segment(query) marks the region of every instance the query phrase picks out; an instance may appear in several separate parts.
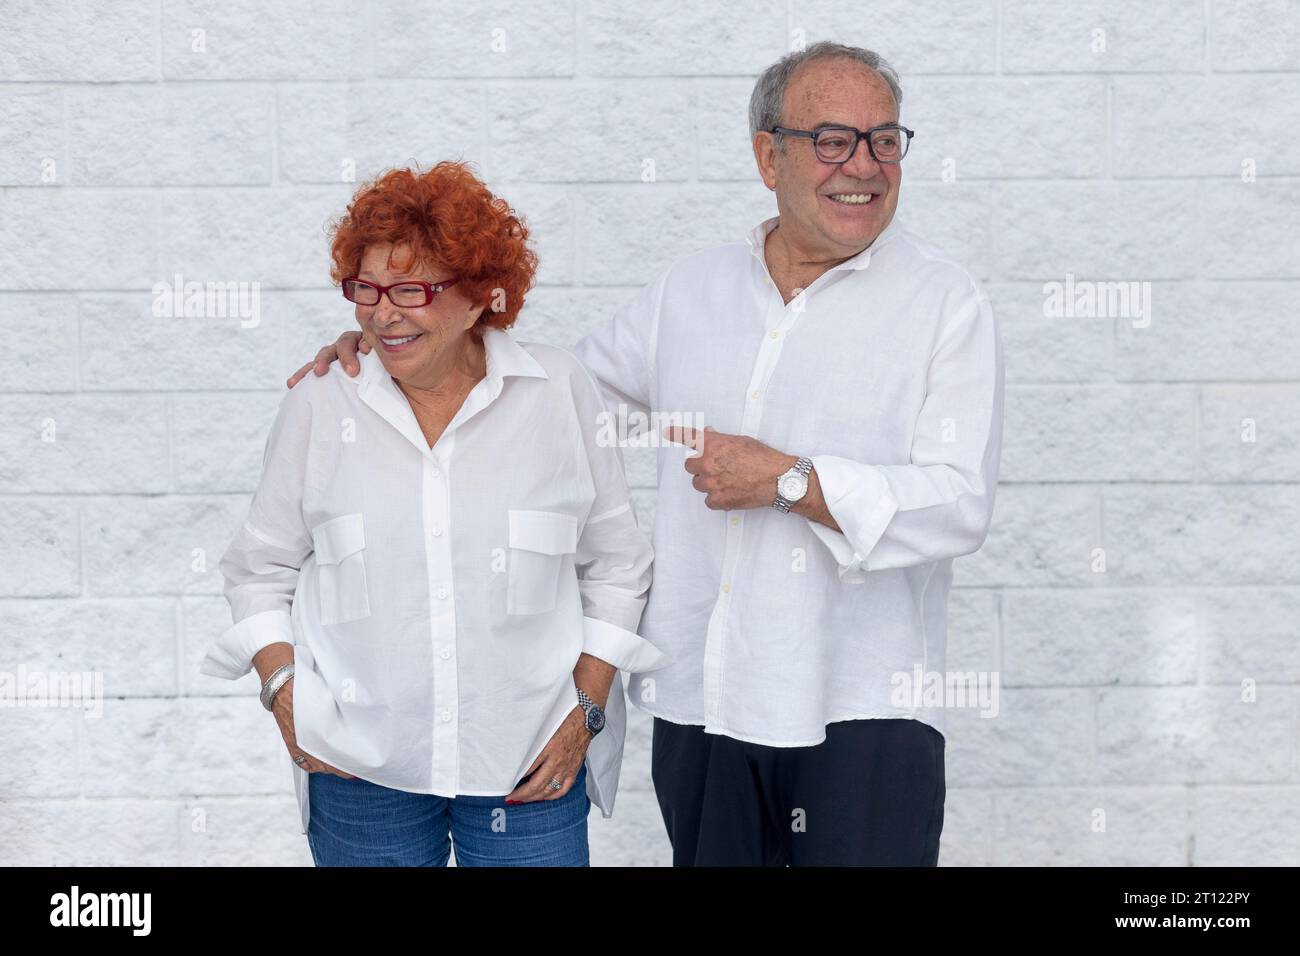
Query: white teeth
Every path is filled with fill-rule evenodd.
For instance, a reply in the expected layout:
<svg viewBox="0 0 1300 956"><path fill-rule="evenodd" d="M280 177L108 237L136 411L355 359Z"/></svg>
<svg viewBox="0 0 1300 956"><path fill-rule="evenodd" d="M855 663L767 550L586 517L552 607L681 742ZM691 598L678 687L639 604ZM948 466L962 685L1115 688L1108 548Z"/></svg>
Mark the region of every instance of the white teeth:
<svg viewBox="0 0 1300 956"><path fill-rule="evenodd" d="M381 337L381 341L390 346L399 346L418 338L419 334L409 336L400 338L389 338Z"/></svg>
<svg viewBox="0 0 1300 956"><path fill-rule="evenodd" d="M847 204L866 204L872 201L873 194L834 194L830 197L835 201Z"/></svg>

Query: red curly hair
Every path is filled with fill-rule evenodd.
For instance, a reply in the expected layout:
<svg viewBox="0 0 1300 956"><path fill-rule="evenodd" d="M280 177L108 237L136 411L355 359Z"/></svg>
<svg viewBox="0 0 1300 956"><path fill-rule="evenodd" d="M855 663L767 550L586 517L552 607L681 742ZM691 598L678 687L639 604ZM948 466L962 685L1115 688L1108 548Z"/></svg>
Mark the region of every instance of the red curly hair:
<svg viewBox="0 0 1300 956"><path fill-rule="evenodd" d="M538 259L527 243L529 232L521 218L501 199L494 196L463 162L440 161L426 172L402 168L392 169L358 189L345 214L330 228L333 283L356 274L367 246L389 243L408 247L415 262L444 264L459 281L454 289L485 308L474 328L480 332L486 327L510 328L515 322L536 273ZM410 269L410 264L393 262L395 269Z"/></svg>

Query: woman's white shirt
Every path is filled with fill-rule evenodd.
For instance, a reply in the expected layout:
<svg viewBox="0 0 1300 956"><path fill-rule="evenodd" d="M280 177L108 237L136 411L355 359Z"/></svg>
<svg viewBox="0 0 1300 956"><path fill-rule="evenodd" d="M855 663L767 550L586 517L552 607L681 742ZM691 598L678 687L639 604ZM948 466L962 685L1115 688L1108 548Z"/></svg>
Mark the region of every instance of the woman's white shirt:
<svg viewBox="0 0 1300 956"><path fill-rule="evenodd" d="M200 668L205 674L234 680L247 674L257 651L278 640L294 644L294 727L299 747L335 767L386 787L445 796L509 794L578 702L572 672L583 651L631 673L657 669L669 660L636 632L650 582L651 546L635 521L619 447L598 441L604 407L598 385L571 353L552 346L519 343L506 331L490 329L485 333L486 373L430 449L408 402L375 353L361 356L356 379L333 364L326 376L308 375L286 394L266 444L263 474L245 521L220 563L235 624L214 642ZM606 708L607 725L589 746L587 792L606 817L612 814L627 721L621 678L616 674ZM304 833L309 816L305 771L296 768L295 779Z"/></svg>

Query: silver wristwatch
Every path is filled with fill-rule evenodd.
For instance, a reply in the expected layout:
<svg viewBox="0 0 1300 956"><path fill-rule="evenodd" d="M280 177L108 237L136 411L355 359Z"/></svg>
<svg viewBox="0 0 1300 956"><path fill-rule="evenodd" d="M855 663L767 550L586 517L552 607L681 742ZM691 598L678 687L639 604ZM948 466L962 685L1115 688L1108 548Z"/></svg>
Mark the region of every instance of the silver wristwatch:
<svg viewBox="0 0 1300 956"><path fill-rule="evenodd" d="M783 513L789 513L791 507L806 495L809 483L808 477L813 467L812 461L806 457L799 457L794 466L781 475L776 480L777 489L773 507Z"/></svg>

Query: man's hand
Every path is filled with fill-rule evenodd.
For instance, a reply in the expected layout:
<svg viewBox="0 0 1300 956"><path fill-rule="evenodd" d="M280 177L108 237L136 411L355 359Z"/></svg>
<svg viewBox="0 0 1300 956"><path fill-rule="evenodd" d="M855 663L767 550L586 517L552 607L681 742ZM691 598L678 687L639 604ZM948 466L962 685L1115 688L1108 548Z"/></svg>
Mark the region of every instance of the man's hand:
<svg viewBox="0 0 1300 956"><path fill-rule="evenodd" d="M703 431L671 425L663 433L668 440L695 448L698 454L686 456L684 469L694 476L692 483L697 490L705 493L705 505L711 509L728 511L771 507L776 500L776 479L796 465L798 457L780 452L750 437L721 433L707 426ZM814 469L809 475L808 490L803 498L792 506L791 513L805 517L838 531L842 530L827 507L817 473Z"/></svg>
<svg viewBox="0 0 1300 956"><path fill-rule="evenodd" d="M339 361L346 373L351 376L358 374L360 368L357 356L359 351L363 354L368 354L371 350L371 346L358 331L343 332L334 344L326 346L319 351L314 361L305 365L287 380L287 387L292 388L313 368L317 376L323 376L334 361Z"/></svg>
<svg viewBox="0 0 1300 956"><path fill-rule="evenodd" d="M798 458L778 451L748 436L726 434L707 427L703 431L679 426L670 426L663 433L668 440L695 448L698 454L686 456L685 470L694 476L692 483L696 490L704 492L706 507L717 510L737 510L770 507L776 498L776 478L795 465Z"/></svg>

